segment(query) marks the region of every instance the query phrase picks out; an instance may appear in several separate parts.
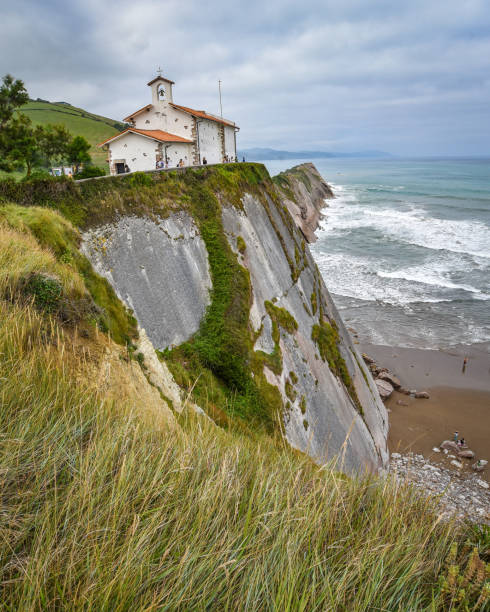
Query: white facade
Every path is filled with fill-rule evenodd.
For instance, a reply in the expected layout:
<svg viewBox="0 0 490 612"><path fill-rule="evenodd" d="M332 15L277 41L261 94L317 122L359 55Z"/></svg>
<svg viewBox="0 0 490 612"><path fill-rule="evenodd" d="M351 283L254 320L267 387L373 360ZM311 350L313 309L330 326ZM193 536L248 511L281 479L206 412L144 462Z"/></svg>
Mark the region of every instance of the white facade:
<svg viewBox="0 0 490 612"><path fill-rule="evenodd" d="M166 151L169 167L176 167L181 158L186 166L191 164L193 149L191 144L177 143L160 143L151 138L129 132L127 132L119 138L111 143L109 151L110 157L111 174L116 174L118 169L117 164L127 165L129 172L150 170L156 168L156 159L163 159Z"/></svg>
<svg viewBox="0 0 490 612"><path fill-rule="evenodd" d="M173 102L173 82L160 76L149 82L152 102L124 119L130 124L128 130L99 145L107 147L111 174L127 171L140 171L156 169L158 160L166 161L169 167L175 167L180 163L186 166L203 164L204 158L208 164L220 163L236 159L236 132L239 128L231 121L210 114L203 111L180 106Z"/></svg>

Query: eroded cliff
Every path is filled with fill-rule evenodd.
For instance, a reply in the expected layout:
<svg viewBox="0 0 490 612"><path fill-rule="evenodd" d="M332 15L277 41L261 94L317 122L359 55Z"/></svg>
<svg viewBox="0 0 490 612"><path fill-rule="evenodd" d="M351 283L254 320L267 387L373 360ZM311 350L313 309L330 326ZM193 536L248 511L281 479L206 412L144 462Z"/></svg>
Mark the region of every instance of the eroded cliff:
<svg viewBox="0 0 490 612"><path fill-rule="evenodd" d="M82 230L80 249L133 313L142 331L128 342L144 344L145 361L153 360L154 380L160 380L162 394L171 384L174 409L181 409L183 397L197 404L220 425L233 421L246 427L280 430L292 446L322 462L335 455L345 471L375 469L386 462L387 416L371 378L337 312L308 249L325 198L333 194L310 163L283 174L275 186L261 164L232 164L223 166L113 178L76 185L61 182L57 188L47 185L30 192L28 187L7 195L23 205L38 204L56 207ZM150 341L159 354L157 363ZM174 386L169 369L179 387Z"/></svg>

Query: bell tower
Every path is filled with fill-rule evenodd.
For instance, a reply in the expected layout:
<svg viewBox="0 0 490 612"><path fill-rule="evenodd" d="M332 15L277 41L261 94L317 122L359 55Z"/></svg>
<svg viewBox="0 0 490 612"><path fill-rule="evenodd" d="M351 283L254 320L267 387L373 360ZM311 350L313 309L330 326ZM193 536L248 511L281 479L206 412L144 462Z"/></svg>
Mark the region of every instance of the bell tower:
<svg viewBox="0 0 490 612"><path fill-rule="evenodd" d="M152 95L152 104L155 106L159 106L162 102L166 103L173 102L172 87L174 82L162 76L162 70L160 67L157 71L158 75L148 83L148 86L151 87Z"/></svg>

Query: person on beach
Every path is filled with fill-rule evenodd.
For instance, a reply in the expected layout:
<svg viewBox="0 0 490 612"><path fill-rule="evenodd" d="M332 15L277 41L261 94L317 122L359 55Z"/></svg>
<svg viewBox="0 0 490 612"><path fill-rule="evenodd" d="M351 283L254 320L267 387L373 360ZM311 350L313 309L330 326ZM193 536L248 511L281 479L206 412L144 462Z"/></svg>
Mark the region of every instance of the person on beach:
<svg viewBox="0 0 490 612"><path fill-rule="evenodd" d="M457 444L459 432L455 431L457 432L454 432L454 439L453 437L454 442L456 442Z"/></svg>
<svg viewBox="0 0 490 612"><path fill-rule="evenodd" d="M468 360L467 356L466 358L465 356L463 362L462 372L465 373L466 368Z"/></svg>

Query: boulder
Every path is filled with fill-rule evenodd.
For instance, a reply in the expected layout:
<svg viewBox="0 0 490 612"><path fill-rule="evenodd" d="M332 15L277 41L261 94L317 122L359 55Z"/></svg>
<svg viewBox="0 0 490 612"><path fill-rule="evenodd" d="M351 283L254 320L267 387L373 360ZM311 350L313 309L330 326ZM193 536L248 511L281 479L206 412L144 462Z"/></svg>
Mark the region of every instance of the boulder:
<svg viewBox="0 0 490 612"><path fill-rule="evenodd" d="M441 452L439 448L438 447L434 447L433 446L432 451L436 453L440 453Z"/></svg>
<svg viewBox="0 0 490 612"><path fill-rule="evenodd" d="M376 385L380 396L382 400L388 399L393 392L393 386L387 381L380 379L376 379L375 382Z"/></svg>
<svg viewBox="0 0 490 612"><path fill-rule="evenodd" d="M402 401L404 400L398 400L397 399L396 404L402 406L407 406L409 405L408 402Z"/></svg>
<svg viewBox="0 0 490 612"><path fill-rule="evenodd" d="M460 469L463 467L463 464L455 459L451 461L451 464Z"/></svg>
<svg viewBox="0 0 490 612"><path fill-rule="evenodd" d="M375 363L374 359L368 356L367 354L363 353L362 352L362 357L364 361L366 364L370 365Z"/></svg>
<svg viewBox="0 0 490 612"><path fill-rule="evenodd" d="M397 390L399 393L407 395L410 395L410 391L407 389L403 387L399 387Z"/></svg>
<svg viewBox="0 0 490 612"><path fill-rule="evenodd" d="M476 482L479 486L485 489L489 489L490 487L490 486L487 482L480 479L477 479Z"/></svg>
<svg viewBox="0 0 490 612"><path fill-rule="evenodd" d="M487 460L479 460L479 461L472 465L472 469L477 472L483 471L488 463Z"/></svg>
<svg viewBox="0 0 490 612"><path fill-rule="evenodd" d="M449 450L457 452L459 452L459 450L458 446L455 441L445 440L440 444L440 448L443 449L450 451Z"/></svg>
<svg viewBox="0 0 490 612"><path fill-rule="evenodd" d="M458 452L458 455L459 457L471 459L474 458L475 454L473 451L468 449L469 450L462 450Z"/></svg>
<svg viewBox="0 0 490 612"><path fill-rule="evenodd" d="M414 397L420 399L429 399L430 397L430 395L425 391L421 391L419 392L415 392Z"/></svg>
<svg viewBox="0 0 490 612"><path fill-rule="evenodd" d="M378 378L389 382L395 389L399 389L401 386L401 384L399 380L395 375L388 371L383 371L378 374Z"/></svg>

